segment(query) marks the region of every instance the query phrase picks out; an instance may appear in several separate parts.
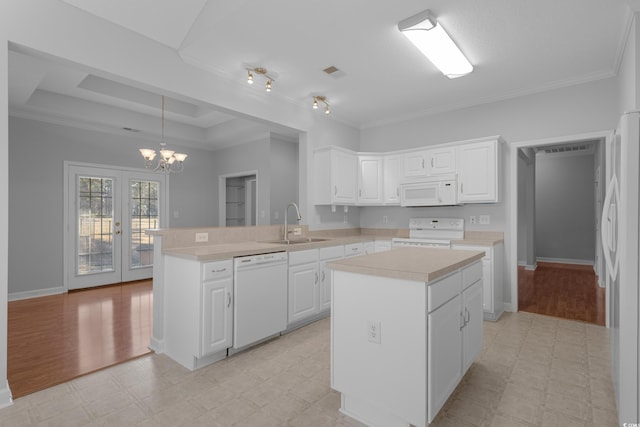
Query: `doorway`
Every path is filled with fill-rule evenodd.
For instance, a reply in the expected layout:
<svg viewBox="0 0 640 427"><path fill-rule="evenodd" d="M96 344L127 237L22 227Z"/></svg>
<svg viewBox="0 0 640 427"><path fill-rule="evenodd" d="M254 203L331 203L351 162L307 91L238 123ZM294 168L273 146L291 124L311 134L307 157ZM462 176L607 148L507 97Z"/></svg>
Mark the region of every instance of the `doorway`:
<svg viewBox="0 0 640 427"><path fill-rule="evenodd" d="M258 180L256 172L246 172L242 173L219 176L219 226L255 226L257 223L257 196Z"/></svg>
<svg viewBox="0 0 640 427"><path fill-rule="evenodd" d="M564 276L574 270L573 279L585 273L578 270L586 264L591 273L587 286L591 287L595 298L601 301L604 292L595 281L596 275L602 276L602 252L599 231L603 193L601 178L604 162L604 142L609 135L605 133L593 133L560 138L514 143L511 160L511 202L512 222L511 231L514 241L510 249L511 309L517 311L522 309L518 285L523 276L534 274L539 261L545 270L550 268ZM579 191L570 170L557 170L553 173L549 167L559 162L547 162L546 169L536 172L536 158L569 158L577 153L591 157L590 165L588 160L578 162L574 159L566 169L575 168L578 163L582 164L582 187ZM545 199L540 199L536 187L536 183L551 189ZM588 199L587 206L576 212L574 208ZM557 215L549 215L555 208ZM605 302L602 309L607 310ZM533 283L529 276L529 284Z"/></svg>
<svg viewBox="0 0 640 427"><path fill-rule="evenodd" d="M148 229L159 228L162 224L165 184L166 176L155 173L127 170L96 165L65 164L65 184L64 189L65 211L64 290L71 290L151 278L153 273L153 237L144 232Z"/></svg>

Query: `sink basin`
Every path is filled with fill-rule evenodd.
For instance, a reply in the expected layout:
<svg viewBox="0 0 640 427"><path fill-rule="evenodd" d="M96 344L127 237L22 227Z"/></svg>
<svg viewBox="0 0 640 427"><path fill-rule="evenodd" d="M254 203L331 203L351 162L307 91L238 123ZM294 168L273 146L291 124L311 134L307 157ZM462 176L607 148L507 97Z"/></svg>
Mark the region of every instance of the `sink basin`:
<svg viewBox="0 0 640 427"><path fill-rule="evenodd" d="M316 238L302 238L304 239L299 239L279 240L267 241L264 243L270 243L283 245L287 245L302 244L306 243L323 242L328 240L330 239Z"/></svg>

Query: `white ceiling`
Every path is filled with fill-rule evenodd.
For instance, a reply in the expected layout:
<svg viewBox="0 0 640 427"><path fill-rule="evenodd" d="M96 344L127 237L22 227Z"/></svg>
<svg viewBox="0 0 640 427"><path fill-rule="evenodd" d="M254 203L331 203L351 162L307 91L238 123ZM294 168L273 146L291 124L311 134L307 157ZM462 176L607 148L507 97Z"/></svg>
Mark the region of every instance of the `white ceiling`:
<svg viewBox="0 0 640 427"><path fill-rule="evenodd" d="M175 49L184 61L210 71L220 78L236 81L246 79L245 66L265 66L276 78L272 90L305 108L310 108L312 95L324 94L331 104L332 118L362 128L590 81L616 75L631 16L630 0L483 0L429 0L386 1L382 0L265 1L243 0L62 0L72 5ZM10 109L16 115L65 115L96 126L102 121L121 116L130 117L133 128L156 128L159 111L158 95L141 86L135 88L88 74L71 66L14 51L10 55ZM263 131L266 126L234 117L211 106L186 99L169 99L167 103L167 118L175 135L191 144L211 148L230 144L235 129ZM397 22L427 8L430 9L476 68L470 75L451 80L444 76L397 31ZM328 76L322 70L331 65L340 69L339 77Z"/></svg>

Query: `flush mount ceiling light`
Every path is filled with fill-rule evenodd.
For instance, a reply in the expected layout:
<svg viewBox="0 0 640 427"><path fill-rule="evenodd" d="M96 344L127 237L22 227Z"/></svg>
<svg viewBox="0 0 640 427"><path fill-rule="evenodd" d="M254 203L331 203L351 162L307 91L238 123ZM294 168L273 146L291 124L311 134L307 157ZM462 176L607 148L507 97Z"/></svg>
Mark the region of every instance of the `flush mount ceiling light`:
<svg viewBox="0 0 640 427"><path fill-rule="evenodd" d="M187 154L177 153L175 151L167 149L164 139L164 123L165 99L162 95L162 123L159 156L156 162L153 162L157 154L154 149L146 149L144 148L139 150L145 161L145 167L152 170L167 173L176 172L174 173L181 172L184 168L183 163L187 156Z"/></svg>
<svg viewBox="0 0 640 427"><path fill-rule="evenodd" d="M324 111L326 116L331 114L330 106L325 96L319 95L317 96L313 96L313 101L312 108L314 109L318 109L319 102L323 103L325 107Z"/></svg>
<svg viewBox="0 0 640 427"><path fill-rule="evenodd" d="M247 72L247 84L254 84L254 75L259 75L266 79L265 90L270 93L272 87L272 83L276 80L272 76L268 74L268 70L264 68L260 67L253 68L246 68Z"/></svg>
<svg viewBox="0 0 640 427"><path fill-rule="evenodd" d="M403 20L398 23L398 29L446 76L451 79L463 76L473 71L473 67L444 29L433 16L429 10L426 10Z"/></svg>

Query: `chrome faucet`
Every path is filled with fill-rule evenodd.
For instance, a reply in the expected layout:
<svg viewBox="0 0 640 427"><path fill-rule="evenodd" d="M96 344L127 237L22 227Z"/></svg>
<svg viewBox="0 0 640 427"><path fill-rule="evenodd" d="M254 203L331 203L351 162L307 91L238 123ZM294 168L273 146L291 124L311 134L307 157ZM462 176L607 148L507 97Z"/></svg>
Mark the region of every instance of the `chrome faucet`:
<svg viewBox="0 0 640 427"><path fill-rule="evenodd" d="M298 207L296 203L292 202L291 201L285 210L284 221L284 233L283 240L288 241L288 211L289 207L293 206L296 210L297 216L297 221L300 221L302 218Z"/></svg>

